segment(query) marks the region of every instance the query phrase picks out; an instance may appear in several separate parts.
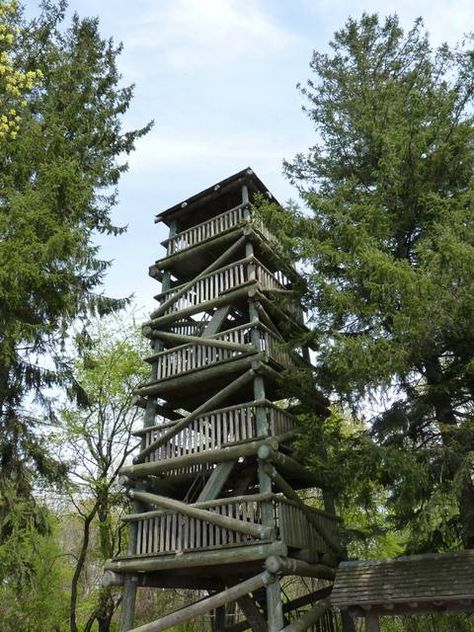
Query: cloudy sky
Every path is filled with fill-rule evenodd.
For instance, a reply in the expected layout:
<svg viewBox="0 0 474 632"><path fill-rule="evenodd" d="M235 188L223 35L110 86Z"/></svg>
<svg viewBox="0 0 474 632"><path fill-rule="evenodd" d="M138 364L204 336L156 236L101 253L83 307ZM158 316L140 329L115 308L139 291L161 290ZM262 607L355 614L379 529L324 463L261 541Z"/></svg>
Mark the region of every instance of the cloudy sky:
<svg viewBox="0 0 474 632"><path fill-rule="evenodd" d="M120 202L114 213L115 222L129 226L127 235L103 242L103 255L114 261L105 286L106 291L117 296L134 294L136 304L149 311L153 306L152 296L159 291L158 283L147 277L148 266L163 253L159 244L165 237L164 230L153 223L154 214L247 166L251 166L277 198L283 202L296 195L282 175L281 160L306 149L313 141L311 127L301 110L302 101L295 86L309 77L308 66L312 51L325 49L333 33L343 25L348 16L358 17L363 12L398 13L403 25L409 28L416 17L422 16L434 43L455 42L474 25L474 3L470 0L365 0L164 0L70 0L70 7L81 15L99 15L102 34L124 43L120 66L125 82L136 84L134 101L126 119L126 126L137 127L154 118L156 125L149 135L140 141L120 185ZM34 0L26 0L30 8L38 3Z"/></svg>

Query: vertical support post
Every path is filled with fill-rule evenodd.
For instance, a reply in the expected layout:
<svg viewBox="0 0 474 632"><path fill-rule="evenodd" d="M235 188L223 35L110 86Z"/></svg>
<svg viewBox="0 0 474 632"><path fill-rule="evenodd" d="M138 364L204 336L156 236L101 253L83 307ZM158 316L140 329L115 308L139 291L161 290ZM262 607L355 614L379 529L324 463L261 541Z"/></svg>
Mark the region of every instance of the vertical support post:
<svg viewBox="0 0 474 632"><path fill-rule="evenodd" d="M366 615L366 632L380 632L379 619L379 617L375 615Z"/></svg>
<svg viewBox="0 0 474 632"><path fill-rule="evenodd" d="M280 581L276 581L266 587L267 613L267 626L268 632L279 632L283 627L283 613L281 599ZM252 344L258 349L260 344L260 335L258 330L259 314L254 300L249 300L249 320L254 326L251 333ZM269 436L269 425L267 417L267 412L264 406L258 406L256 410L256 427L258 436ZM263 463L258 459L258 477L260 493L272 492L272 479L263 469ZM264 378L260 375L255 375L253 385L254 400L261 401L265 399L265 387ZM273 527L274 521L272 500L262 503L262 524ZM248 186L242 185L242 204L249 204ZM246 243L245 254L247 258L254 254L253 243L249 239ZM251 216L248 206L245 215L247 219Z"/></svg>
<svg viewBox="0 0 474 632"><path fill-rule="evenodd" d="M342 611L341 614L342 628L342 632L356 632L356 628L355 625L354 620L350 614L346 611Z"/></svg>
<svg viewBox="0 0 474 632"><path fill-rule="evenodd" d="M127 632L133 629L134 625L135 606L137 587L137 576L128 574L125 576L122 597L121 607L120 632ZM136 554L138 523L132 523L130 527L130 531L128 549L128 553L132 555ZM141 511L141 504L134 500L133 507L133 512Z"/></svg>
<svg viewBox="0 0 474 632"><path fill-rule="evenodd" d="M120 632L126 632L133 629L134 625L135 606L137 586L137 577L133 575L127 576L124 581L123 593L122 597L121 608Z"/></svg>
<svg viewBox="0 0 474 632"><path fill-rule="evenodd" d="M245 205L244 214L245 219L249 219L250 215L249 202L249 194L247 185L243 184L242 187L242 205Z"/></svg>
<svg viewBox="0 0 474 632"><path fill-rule="evenodd" d="M124 581L121 609L120 632L126 632L134 628L135 607L137 588L137 577L134 575L126 575ZM145 409L143 426L148 427L153 426L155 422L156 410L154 397L148 397ZM136 554L138 523L133 521L130 525L128 552L131 556ZM165 271L163 275L162 284L162 291L166 291L170 288L171 275L169 271ZM163 349L163 345L158 339L153 342L153 349L155 353ZM133 513L138 513L142 511L143 507L141 503L134 501L133 506ZM170 225L169 238L173 237L177 231L177 226L175 221ZM155 362L151 368L151 380L156 379L157 373L157 365Z"/></svg>
<svg viewBox="0 0 474 632"><path fill-rule="evenodd" d="M221 606L214 611L213 632L225 632L226 616L226 611L225 606Z"/></svg>
<svg viewBox="0 0 474 632"><path fill-rule="evenodd" d="M268 632L278 632L283 629L284 624L281 594L280 580L278 580L266 587L267 615L267 620Z"/></svg>

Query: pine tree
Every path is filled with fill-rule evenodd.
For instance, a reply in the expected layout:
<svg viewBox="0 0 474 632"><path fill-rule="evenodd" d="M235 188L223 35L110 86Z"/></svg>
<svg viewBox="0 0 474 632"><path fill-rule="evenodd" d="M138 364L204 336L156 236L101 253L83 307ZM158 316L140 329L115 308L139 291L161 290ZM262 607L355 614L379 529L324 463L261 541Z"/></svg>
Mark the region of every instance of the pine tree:
<svg viewBox="0 0 474 632"><path fill-rule="evenodd" d="M335 34L329 54L315 52L310 65L314 76L301 90L307 101L306 112L314 124L317 144L284 165L288 176L298 187L310 213L289 209L279 231L290 250L304 262L309 286L307 301L314 318L314 335L318 342L318 381L328 395L353 404L384 394L389 403L373 421L372 435L389 455L398 454L397 464L413 462L418 480L403 475L406 468L384 470L384 482L390 486L400 528L409 524L418 534L417 548L441 548L455 545L457 533L465 547L474 547L474 422L472 401L474 394L474 256L473 201L474 131L471 118L474 89L474 55L468 43L452 50L446 44L434 51L419 19L408 33L404 33L395 15L380 22L378 16L364 14L360 20L351 19Z"/></svg>
<svg viewBox="0 0 474 632"><path fill-rule="evenodd" d="M48 0L43 3L40 16L30 22L12 2L14 10L8 12L8 29L16 29L16 39L8 54L11 65L20 76L34 76L37 83L32 82L18 94L8 94L11 108L21 110L16 133L0 137L0 483L13 485L24 498L29 495L34 477L57 479L62 470L48 454L37 425L40 407L47 403L46 395L50 387L73 390L74 382L62 352L70 326L93 313L105 314L122 307L125 301L106 297L100 293L100 286L109 262L102 260L95 239L96 234L118 235L125 230L112 224L111 211L117 200L116 185L127 166L122 157L134 149L135 141L150 129L150 124L139 130L123 131L122 120L132 98L133 87L123 87L116 63L122 47L101 38L97 19L73 17L70 25L65 24L65 1ZM25 411L34 399L34 418ZM0 515L5 513L9 505L3 497ZM11 103L17 97L19 104Z"/></svg>

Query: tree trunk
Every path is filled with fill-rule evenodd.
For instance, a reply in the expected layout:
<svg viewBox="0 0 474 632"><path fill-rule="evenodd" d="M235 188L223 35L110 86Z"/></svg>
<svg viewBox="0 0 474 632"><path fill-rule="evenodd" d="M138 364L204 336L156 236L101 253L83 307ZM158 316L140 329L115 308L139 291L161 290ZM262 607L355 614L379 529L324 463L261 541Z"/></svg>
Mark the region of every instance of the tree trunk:
<svg viewBox="0 0 474 632"><path fill-rule="evenodd" d="M71 584L70 611L69 614L70 628L71 632L79 632L76 619L77 615L78 586L83 567L86 559L90 537L90 530L91 524L97 512L97 505L96 503L91 511L84 520L82 541L79 555L74 572Z"/></svg>
<svg viewBox="0 0 474 632"><path fill-rule="evenodd" d="M428 385L433 388L431 399L443 444L449 450L450 465L447 469L447 474L452 481L461 468L467 452L471 447L459 438L460 431L458 427L457 420L454 410L449 386L446 382L441 363L439 357L434 357L425 362L425 373ZM474 487L470 478L466 475L462 481L461 488L456 492L461 524L463 544L465 548L474 548Z"/></svg>

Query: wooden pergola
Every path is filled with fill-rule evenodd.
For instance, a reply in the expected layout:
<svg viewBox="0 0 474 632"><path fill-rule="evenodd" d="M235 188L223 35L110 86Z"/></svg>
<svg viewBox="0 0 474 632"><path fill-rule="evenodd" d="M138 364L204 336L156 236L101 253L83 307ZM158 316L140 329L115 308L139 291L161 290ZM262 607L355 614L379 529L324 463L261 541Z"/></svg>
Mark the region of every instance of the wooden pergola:
<svg viewBox="0 0 474 632"><path fill-rule="evenodd" d="M474 549L454 552L405 556L400 558L369 561L352 561L342 562L338 569L331 597L331 604L354 617L365 617L367 632L379 632L379 620L381 616L410 615L439 612L474 611Z"/></svg>

